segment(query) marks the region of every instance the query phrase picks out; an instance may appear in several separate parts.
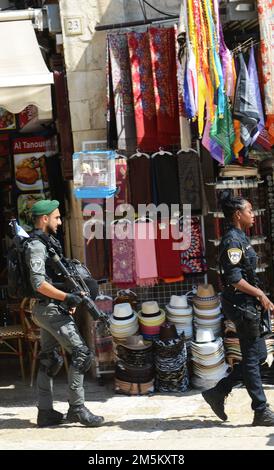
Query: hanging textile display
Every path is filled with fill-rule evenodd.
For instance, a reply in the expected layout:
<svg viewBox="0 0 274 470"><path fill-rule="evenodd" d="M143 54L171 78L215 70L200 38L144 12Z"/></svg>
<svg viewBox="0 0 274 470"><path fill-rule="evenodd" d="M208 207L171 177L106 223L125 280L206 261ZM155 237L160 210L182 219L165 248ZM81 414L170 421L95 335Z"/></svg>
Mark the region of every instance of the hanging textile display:
<svg viewBox="0 0 274 470"><path fill-rule="evenodd" d="M150 159L145 156L141 156L134 158L129 158L128 162L130 187L131 188L130 195L131 204L133 205L136 212L138 211L138 204L144 204L146 205L152 203L151 186L150 163Z"/></svg>
<svg viewBox="0 0 274 470"><path fill-rule="evenodd" d="M135 233L134 242L136 265L136 281L137 285L144 286L151 286L155 285L158 281L158 277L156 257L155 244L155 237L154 222L139 222L135 224Z"/></svg>
<svg viewBox="0 0 274 470"><path fill-rule="evenodd" d="M136 132L134 116L134 108L132 94L132 87L130 70L129 55L126 35L117 33L115 34L108 34L107 39L109 55L109 59L107 65L110 68L108 76L112 78L108 82L108 102L110 108L112 97L115 111L117 136L118 141L117 145L119 149L132 150L136 148ZM108 114L108 119L112 118L110 110Z"/></svg>
<svg viewBox="0 0 274 470"><path fill-rule="evenodd" d="M116 158L115 160L116 182L116 186L117 188L116 192L114 196L114 211L118 205L123 204L128 202L128 176L127 159L120 156L120 157Z"/></svg>
<svg viewBox="0 0 274 470"><path fill-rule="evenodd" d="M257 4L258 8L258 14L260 30L261 44L262 67L263 73L264 92L265 98L265 109L267 117L267 121L266 126L270 135L271 145L274 145L274 39L273 35L274 21L274 5L273 1L265 0L258 0Z"/></svg>
<svg viewBox="0 0 274 470"><path fill-rule="evenodd" d="M172 227L168 219L166 222L157 225L157 239L155 240L157 260L157 264L158 274L159 278L168 282L175 282L174 278L176 278L176 281L183 280L181 265L180 260L180 251L173 249L173 245L174 241L172 237Z"/></svg>
<svg viewBox="0 0 274 470"><path fill-rule="evenodd" d="M188 152L180 153L177 158L178 160L179 189L180 195L180 205L182 210L184 204L191 204L191 211L197 214L205 213L206 200L205 200L203 192L203 188L202 171L201 166L200 159L198 155L195 151L189 150Z"/></svg>
<svg viewBox="0 0 274 470"><path fill-rule="evenodd" d="M207 268L203 252L203 242L200 221L198 217L192 217L191 222L191 242L189 248L181 251L181 264L183 273L188 274L199 273L206 272ZM183 230L183 227L180 229Z"/></svg>
<svg viewBox="0 0 274 470"><path fill-rule="evenodd" d="M156 106L157 126L157 130L158 142L160 146L178 145L180 141L179 119L178 108L178 96L176 72L175 28L149 28L149 35L153 80L153 86Z"/></svg>
<svg viewBox="0 0 274 470"><path fill-rule="evenodd" d="M256 93L253 80L251 80L242 53L239 53L239 70L235 94L233 116L241 122L240 133L242 142L246 148L249 148L254 140L258 137L258 130L257 125L259 121L259 115L256 98Z"/></svg>
<svg viewBox="0 0 274 470"><path fill-rule="evenodd" d="M164 153L162 155L159 151L152 159L152 167L153 175L155 178L157 196L157 201L156 205L163 203L168 205L170 208L173 203L179 205L179 188L178 171L177 156Z"/></svg>
<svg viewBox="0 0 274 470"><path fill-rule="evenodd" d="M132 235L132 228L131 224L127 223L118 222L114 227L114 237L112 241L112 279L113 283L120 287L130 287L135 285L135 262L134 241Z"/></svg>
<svg viewBox="0 0 274 470"><path fill-rule="evenodd" d="M157 141L157 126L156 109L154 95L150 47L149 38L148 33L131 32L127 34L128 47L130 58L130 67L132 80L134 103L134 109L136 126L137 140L137 146L146 151L154 151L160 145Z"/></svg>
<svg viewBox="0 0 274 470"><path fill-rule="evenodd" d="M176 50L176 54L177 76L178 98L179 113L180 135L180 146L182 150L188 150L191 146L191 137L190 122L187 120L184 102L184 77L186 65L186 49L185 51L186 43L186 33L185 22L183 14L183 7L181 4L181 11L180 16L181 20L179 34L178 33L177 26L175 26L175 32L177 35Z"/></svg>

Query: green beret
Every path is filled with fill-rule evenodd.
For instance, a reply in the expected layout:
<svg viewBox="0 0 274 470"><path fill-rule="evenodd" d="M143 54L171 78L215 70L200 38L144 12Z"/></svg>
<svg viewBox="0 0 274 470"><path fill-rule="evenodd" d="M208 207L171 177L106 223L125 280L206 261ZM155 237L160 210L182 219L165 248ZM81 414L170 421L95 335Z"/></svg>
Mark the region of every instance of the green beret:
<svg viewBox="0 0 274 470"><path fill-rule="evenodd" d="M55 200L40 200L34 204L31 209L32 215L37 216L43 215L47 215L51 213L56 209L59 207L59 201Z"/></svg>

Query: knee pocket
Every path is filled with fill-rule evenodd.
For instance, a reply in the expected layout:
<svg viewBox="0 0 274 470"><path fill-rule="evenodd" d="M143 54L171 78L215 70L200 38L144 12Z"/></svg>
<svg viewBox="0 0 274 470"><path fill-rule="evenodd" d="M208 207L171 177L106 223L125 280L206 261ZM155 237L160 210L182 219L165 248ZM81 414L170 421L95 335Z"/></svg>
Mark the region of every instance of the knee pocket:
<svg viewBox="0 0 274 470"><path fill-rule="evenodd" d="M93 356L91 351L88 347L83 345L83 346L77 348L73 348L72 353L72 358L71 362L74 368L80 372L80 373L84 373L88 371L91 366Z"/></svg>

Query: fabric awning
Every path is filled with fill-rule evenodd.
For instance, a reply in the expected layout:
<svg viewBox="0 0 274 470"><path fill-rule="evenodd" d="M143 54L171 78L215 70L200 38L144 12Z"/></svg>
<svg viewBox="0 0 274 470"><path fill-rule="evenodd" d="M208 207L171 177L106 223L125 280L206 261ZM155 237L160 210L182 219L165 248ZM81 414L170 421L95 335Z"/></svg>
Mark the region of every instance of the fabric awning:
<svg viewBox="0 0 274 470"><path fill-rule="evenodd" d="M51 92L51 85L53 82L53 74L50 73L44 61L31 21L28 20L24 21L16 21L0 22L0 106L8 110L13 113L17 113L23 110L27 106L31 104L35 105L43 111L49 111L52 109Z"/></svg>

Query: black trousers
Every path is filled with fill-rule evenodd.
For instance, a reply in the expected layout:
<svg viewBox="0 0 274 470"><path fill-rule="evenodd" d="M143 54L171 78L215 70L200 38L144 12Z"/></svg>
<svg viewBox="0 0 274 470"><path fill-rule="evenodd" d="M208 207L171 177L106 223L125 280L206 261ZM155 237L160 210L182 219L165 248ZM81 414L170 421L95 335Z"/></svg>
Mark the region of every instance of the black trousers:
<svg viewBox="0 0 274 470"><path fill-rule="evenodd" d="M246 387L247 391L251 398L252 402L251 406L254 411L263 411L266 407L267 400L263 389L260 371L260 366L266 359L267 355L266 346L264 338L259 337L253 338L248 338L241 336L238 331L242 357L242 361L235 365L231 373L226 377L220 380L215 388L226 395L231 392L232 388L241 381L243 381Z"/></svg>

